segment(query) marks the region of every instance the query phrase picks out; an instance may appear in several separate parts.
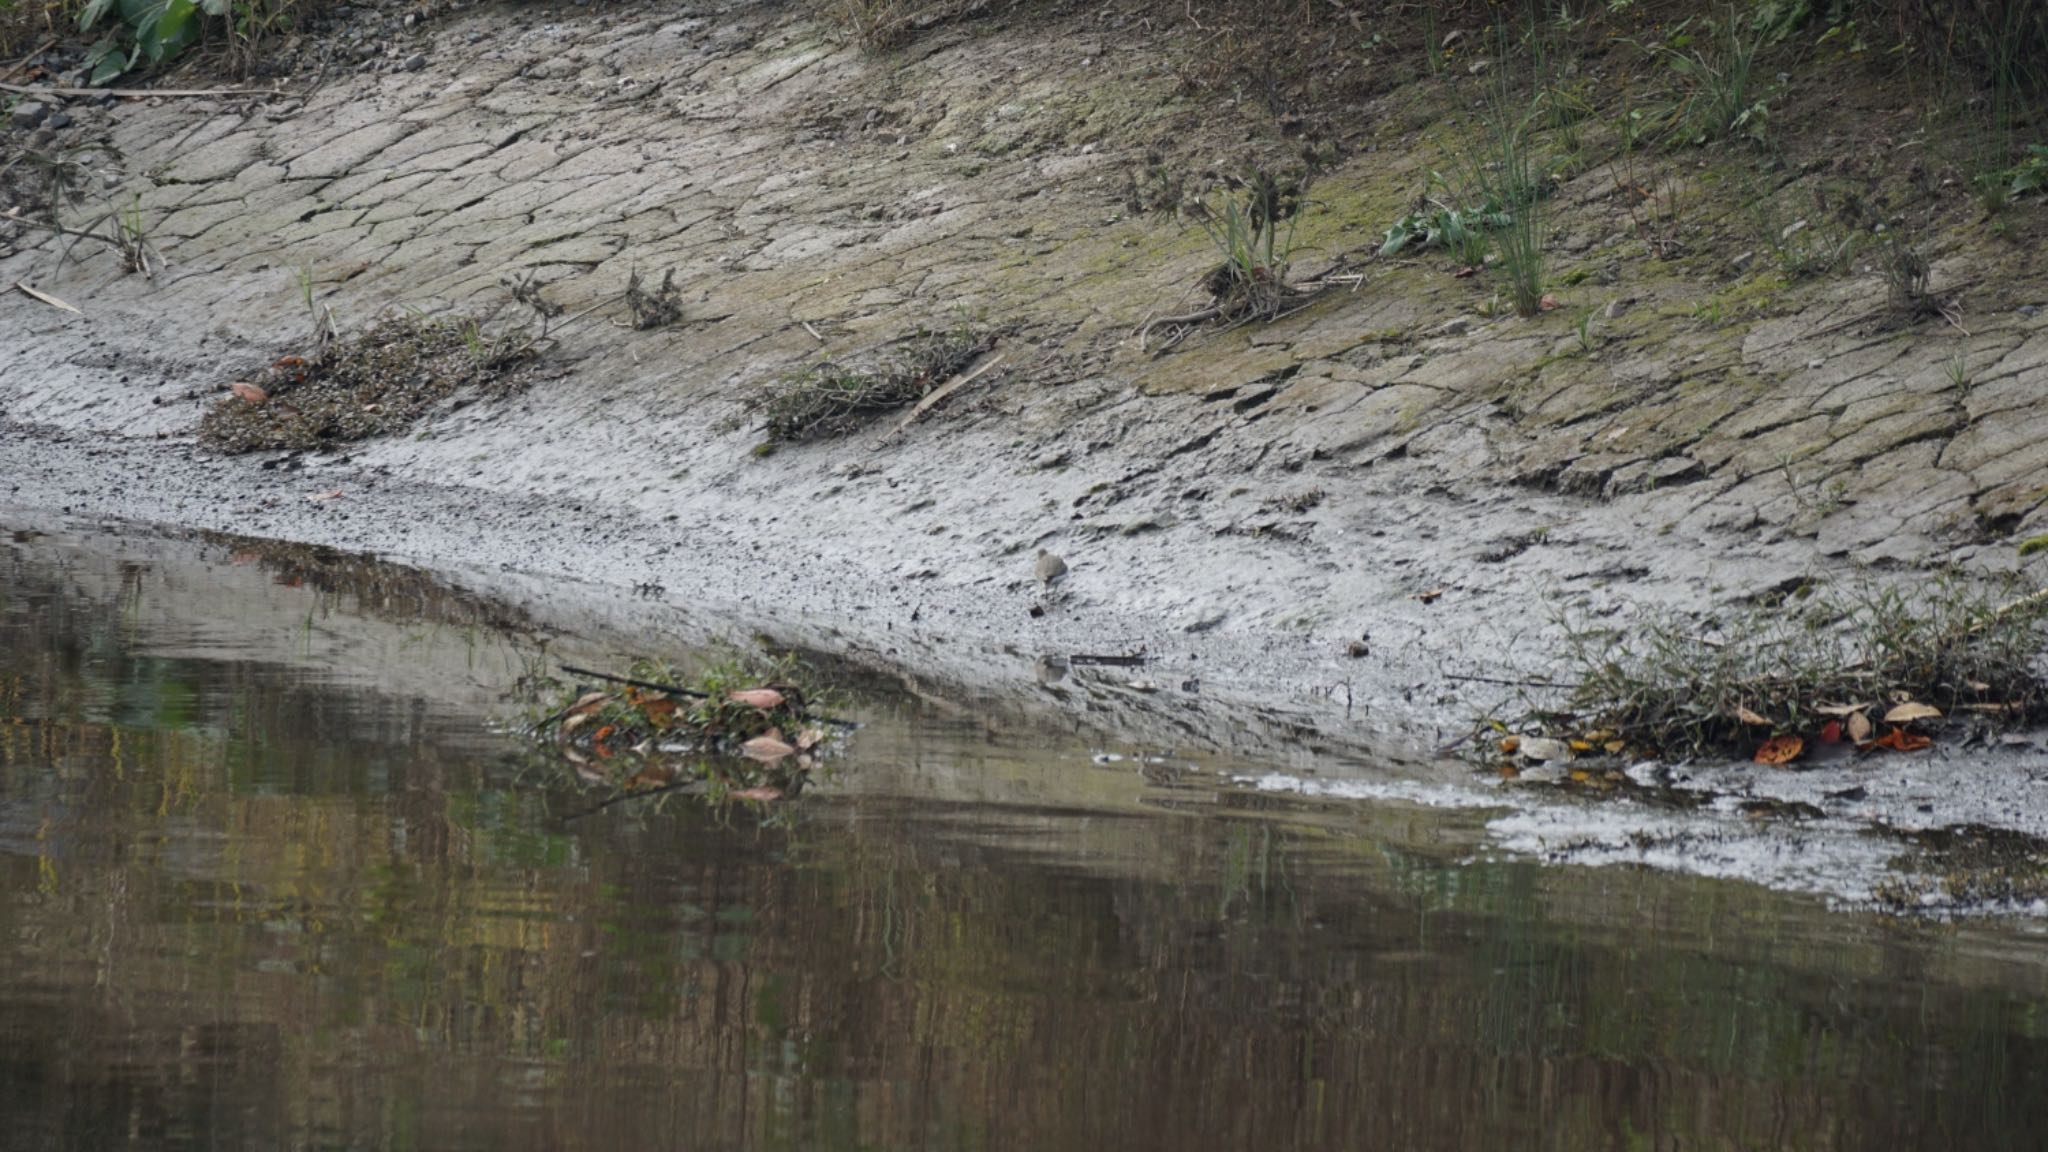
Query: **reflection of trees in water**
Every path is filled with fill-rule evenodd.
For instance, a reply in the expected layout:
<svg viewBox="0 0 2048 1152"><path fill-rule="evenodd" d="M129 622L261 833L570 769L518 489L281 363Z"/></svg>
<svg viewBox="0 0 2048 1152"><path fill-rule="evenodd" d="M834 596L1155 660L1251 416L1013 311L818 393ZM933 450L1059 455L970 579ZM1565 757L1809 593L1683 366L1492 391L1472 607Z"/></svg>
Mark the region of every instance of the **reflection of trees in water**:
<svg viewBox="0 0 2048 1152"><path fill-rule="evenodd" d="M1747 889L1660 875L1448 862L1439 854L1258 816L1168 819L818 800L793 829L761 829L746 811L620 810L564 827L571 799L508 783L510 770L437 742L431 725L377 697L279 681L274 673L129 656L116 625L80 613L48 627L11 616L0 678L11 721L0 729L0 976L0 1105L28 1143L98 1145L241 1145L941 1147L955 1146L1452 1148L1718 1147L2015 1147L2048 1107L2035 988L1968 987L1938 945L1811 924ZM1619 909L1641 928L1600 929Z"/></svg>

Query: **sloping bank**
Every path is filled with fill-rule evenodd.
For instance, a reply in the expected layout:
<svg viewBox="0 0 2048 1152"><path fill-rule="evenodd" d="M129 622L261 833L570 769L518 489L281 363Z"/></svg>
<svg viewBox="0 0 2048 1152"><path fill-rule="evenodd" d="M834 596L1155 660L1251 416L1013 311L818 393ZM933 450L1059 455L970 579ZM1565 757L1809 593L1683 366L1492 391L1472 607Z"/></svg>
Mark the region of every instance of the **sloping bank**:
<svg viewBox="0 0 2048 1152"><path fill-rule="evenodd" d="M1199 331L1165 351L1136 335L1149 318L1184 311L1218 254L1202 233L1133 210L1133 175L1161 142L1191 171L1240 152L1291 153L1290 122L1255 103L1189 92L1176 70L1194 32L1107 12L943 26L887 54L852 49L796 4L718 10L666 3L589 14L494 8L409 32L427 67L343 74L278 97L171 98L80 109L75 144L102 136L121 156L112 202L130 206L169 266L145 279L106 244L60 248L18 231L0 273L79 307L78 316L13 291L0 299L0 502L366 549L419 563L610 586L919 672L930 680L1086 714L1106 692L1151 699L1154 714L1199 713L1212 736L1241 708L1261 741L1372 748L1417 765L1497 696L1461 676L1539 677L1557 661L1557 614L1742 604L1839 572L1941 563L2011 570L2048 514L2048 293L2039 264L1968 229L1929 233L1932 283L1965 286L1957 321L1888 322L1885 280L1867 267L1813 280L1765 279L1644 240L1637 193L1616 197L1613 165L1586 164L1551 197L1558 309L1525 319L1499 308L1490 276L1455 277L1441 259L1370 259L1482 89L1388 78L1345 112L1341 163L1321 178L1297 239L1297 278L1350 274L1275 322ZM321 309L350 330L395 307L523 324L522 283L579 321L559 323L522 394L443 404L411 433L308 454L219 457L195 445L193 428L226 386L308 346ZM791 370L869 355L907 334L965 323L995 335L1000 365L915 424L761 452L755 399ZM645 330L628 323L626 283L674 271L681 318ZM1154 661L1092 682L1051 683L1039 656L1144 652ZM2016 779L2048 762L2027 750L1943 751L1944 771ZM1645 158L1644 195L1684 197L1706 160ZM1961 820L2026 824L2039 806L1978 790ZM1041 615L1032 559L1040 546L1065 554L1072 574Z"/></svg>

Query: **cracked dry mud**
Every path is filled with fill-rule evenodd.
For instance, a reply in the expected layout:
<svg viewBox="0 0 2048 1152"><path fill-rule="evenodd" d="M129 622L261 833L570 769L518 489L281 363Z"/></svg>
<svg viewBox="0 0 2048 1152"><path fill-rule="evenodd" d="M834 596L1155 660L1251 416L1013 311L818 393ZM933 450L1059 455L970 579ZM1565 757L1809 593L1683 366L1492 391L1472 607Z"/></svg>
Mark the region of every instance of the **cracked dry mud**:
<svg viewBox="0 0 2048 1152"><path fill-rule="evenodd" d="M1215 255L1198 233L1127 213L1123 179L1162 137L1188 156L1223 155L1250 136L1286 147L1267 118L1180 94L1161 34L1104 13L944 27L883 56L845 47L801 5L659 3L593 13L516 8L434 24L426 70L347 76L283 97L147 101L112 110L107 129L168 269L154 281L122 273L115 254L16 240L0 271L81 306L76 318L11 292L0 304L0 503L364 548L443 568L662 589L687 611L1083 716L1108 709L1159 739L1371 748L1431 780L1455 777L1426 751L1463 727L1475 701L1443 672L1542 673L1551 661L1557 603L1597 612L1720 605L1831 572L1952 562L1994 571L2022 566L2015 542L2048 530L2048 320L2042 268L1961 240L1934 247L1935 283L1971 285L1965 327L1885 325L1883 280L1871 273L1785 288L1764 309L1684 275L1613 275L1631 232L1608 173L1590 172L1560 190L1559 260L1592 273L1568 297L1595 315L1582 342L1569 316L1487 318L1482 289L1411 262L1386 262L1275 324L1201 333L1157 356L1132 337L1148 317L1176 311ZM394 307L518 318L501 282L533 274L567 310L600 309L563 333L547 378L519 397L442 410L407 437L350 446L345 456L220 461L191 446L202 403L307 337L301 275L346 328ZM778 374L967 315L1002 331L1003 368L883 446L870 435L752 455L758 434L731 419ZM1296 270L1373 247L1432 163L1398 110L1370 109L1352 158L1320 183ZM1144 646L1160 658L1137 686L1038 684L1034 655ZM616 300L631 274L672 270L684 290L680 322L637 332ZM1074 566L1063 600L1036 620L1030 562L1046 545ZM1946 753L1961 766L2045 772L2039 755ZM1700 322L1721 291L1734 317Z"/></svg>

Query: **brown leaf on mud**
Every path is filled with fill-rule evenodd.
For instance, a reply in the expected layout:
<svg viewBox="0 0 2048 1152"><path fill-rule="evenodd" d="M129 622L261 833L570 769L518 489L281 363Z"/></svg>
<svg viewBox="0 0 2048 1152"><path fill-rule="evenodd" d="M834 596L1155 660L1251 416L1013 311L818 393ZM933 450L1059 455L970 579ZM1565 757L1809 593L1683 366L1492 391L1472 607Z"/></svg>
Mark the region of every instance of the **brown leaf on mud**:
<svg viewBox="0 0 2048 1152"><path fill-rule="evenodd" d="M808 728L800 732L796 741L796 747L801 751L808 751L816 747L823 742L825 735L821 729L815 728Z"/></svg>
<svg viewBox="0 0 2048 1152"><path fill-rule="evenodd" d="M737 690L729 693L729 700L764 711L771 711L782 706L785 701L784 694L772 688L761 687L747 690Z"/></svg>
<svg viewBox="0 0 2048 1152"><path fill-rule="evenodd" d="M1942 718L1943 712L1929 705L1912 701L1907 701L1897 705L1885 713L1883 721L1890 724L1907 724L1922 720Z"/></svg>
<svg viewBox="0 0 2048 1152"><path fill-rule="evenodd" d="M1519 736L1510 735L1502 739L1499 743L1499 749L1504 754L1512 755L1518 751L1521 745L1521 740Z"/></svg>
<svg viewBox="0 0 2048 1152"><path fill-rule="evenodd" d="M1884 749L1901 752L1911 752L1927 749L1933 744L1929 736L1908 732L1902 728L1895 727L1888 730L1874 741L1862 746L1863 750Z"/></svg>
<svg viewBox="0 0 2048 1152"><path fill-rule="evenodd" d="M1866 706L1858 704L1822 704L1812 706L1812 711L1818 715L1843 718L1865 710Z"/></svg>
<svg viewBox="0 0 2048 1152"><path fill-rule="evenodd" d="M1409 597L1426 605L1433 603L1445 594L1447 588L1441 587L1432 589L1415 594Z"/></svg>
<svg viewBox="0 0 2048 1152"><path fill-rule="evenodd" d="M780 738L779 732L771 731L770 733L755 737L741 744L741 752L747 757L771 763L782 759L795 753L797 749Z"/></svg>
<svg viewBox="0 0 2048 1152"><path fill-rule="evenodd" d="M254 384L243 381L235 381L230 386L230 392L237 398L251 405L260 405L266 402L269 394L262 388Z"/></svg>
<svg viewBox="0 0 2048 1152"><path fill-rule="evenodd" d="M1850 713L1847 719L1847 732L1851 740L1860 745L1869 740L1874 730L1874 725L1865 712L1859 710Z"/></svg>
<svg viewBox="0 0 2048 1152"><path fill-rule="evenodd" d="M594 691L585 694L577 699L564 715L570 717L582 716L595 711L610 699L610 694L603 691Z"/></svg>
<svg viewBox="0 0 2048 1152"><path fill-rule="evenodd" d="M1546 293L1539 298L1538 308L1539 312L1546 312L1554 310L1562 306L1560 302L1554 294Z"/></svg>
<svg viewBox="0 0 2048 1152"><path fill-rule="evenodd" d="M343 490L337 489L308 495L305 498L310 502L327 502L341 498L344 494Z"/></svg>
<svg viewBox="0 0 2048 1152"><path fill-rule="evenodd" d="M1796 759L1804 752L1805 746L1803 739L1797 736L1788 735L1775 737L1764 742L1758 749L1753 758L1756 763L1770 765L1783 765Z"/></svg>
<svg viewBox="0 0 2048 1152"><path fill-rule="evenodd" d="M1753 726L1769 726L1771 722L1766 718L1745 706L1737 705L1732 714L1733 718L1743 724Z"/></svg>
<svg viewBox="0 0 2048 1152"><path fill-rule="evenodd" d="M771 786L758 786L731 793L732 798L742 800L764 803L772 802L783 798L784 790Z"/></svg>
<svg viewBox="0 0 2048 1152"><path fill-rule="evenodd" d="M1827 744L1837 744L1843 741L1843 727L1840 721L1830 720L1823 726L1819 735L1820 742Z"/></svg>

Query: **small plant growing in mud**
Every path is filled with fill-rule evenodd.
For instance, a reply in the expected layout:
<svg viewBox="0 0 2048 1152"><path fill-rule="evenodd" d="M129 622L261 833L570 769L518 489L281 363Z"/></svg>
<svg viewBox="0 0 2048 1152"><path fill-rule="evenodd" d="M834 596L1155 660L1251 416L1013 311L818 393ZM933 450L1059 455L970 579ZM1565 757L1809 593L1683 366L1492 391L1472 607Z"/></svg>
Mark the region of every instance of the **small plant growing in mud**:
<svg viewBox="0 0 2048 1152"><path fill-rule="evenodd" d="M586 679L561 693L527 729L536 742L557 754L580 783L612 789L614 800L688 790L719 803L732 798L766 802L794 797L851 725L824 714L813 690L807 689L808 670L788 658L762 666L727 660L690 677L666 664L639 660L623 676L566 666L563 672Z"/></svg>
<svg viewBox="0 0 2048 1152"><path fill-rule="evenodd" d="M682 316L681 293L674 283L674 269L665 270L659 286L651 290L645 287L636 268L630 272L624 298L633 318L633 328L640 330L649 330L666 326L679 320Z"/></svg>
<svg viewBox="0 0 2048 1152"><path fill-rule="evenodd" d="M1901 318L1909 320L1939 312L1940 307L1931 294L1931 268L1928 260L1913 244L1895 236L1885 243L1879 255L1878 264L1886 282L1888 304Z"/></svg>
<svg viewBox="0 0 2048 1152"><path fill-rule="evenodd" d="M1848 743L1858 750L1911 750L1928 744L1923 731L1966 715L2001 724L2036 720L2048 711L2048 688L2037 663L2048 643L2048 594L1946 577L1923 589L1824 587L1756 608L1720 626L1663 614L1617 627L1562 621L1569 669L1557 706L1532 709L1566 732L1594 732L1627 748L1662 756L1720 753L1755 754L1768 763L1784 763L1828 744Z"/></svg>
<svg viewBox="0 0 2048 1152"><path fill-rule="evenodd" d="M961 373L993 345L991 336L973 325L964 324L947 331L922 331L900 342L896 351L871 368L853 368L827 360L783 376L749 407L771 439L768 443L795 442L847 435L865 426L875 415L917 402Z"/></svg>
<svg viewBox="0 0 2048 1152"><path fill-rule="evenodd" d="M1226 176L1206 193L1177 202L1176 214L1195 219L1222 258L1198 282L1212 303L1192 312L1149 320L1138 332L1142 347L1155 329L1170 328L1175 332L1165 346L1179 342L1194 326L1213 320L1236 322L1274 319L1308 293L1288 279L1298 221L1309 203L1306 194L1319 169L1319 156L1311 149L1304 151L1304 166L1290 173L1279 173L1262 166L1251 166L1243 176Z"/></svg>

